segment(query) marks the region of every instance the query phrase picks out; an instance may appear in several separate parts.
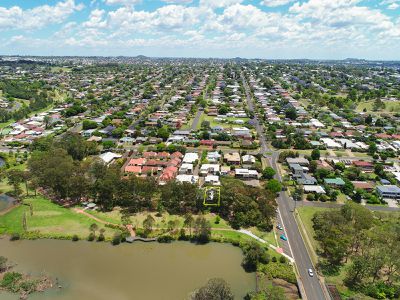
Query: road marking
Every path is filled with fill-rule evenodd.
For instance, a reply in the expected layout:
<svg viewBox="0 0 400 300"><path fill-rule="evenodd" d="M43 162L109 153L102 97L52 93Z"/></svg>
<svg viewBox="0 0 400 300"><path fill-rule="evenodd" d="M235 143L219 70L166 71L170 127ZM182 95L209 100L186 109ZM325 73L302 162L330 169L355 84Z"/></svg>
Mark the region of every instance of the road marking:
<svg viewBox="0 0 400 300"><path fill-rule="evenodd" d="M279 217L285 233L285 235L287 239L287 241L291 255L291 256L294 260L293 256L293 253L290 243L287 233L286 228L283 221L280 211L279 207L277 208Z"/></svg>

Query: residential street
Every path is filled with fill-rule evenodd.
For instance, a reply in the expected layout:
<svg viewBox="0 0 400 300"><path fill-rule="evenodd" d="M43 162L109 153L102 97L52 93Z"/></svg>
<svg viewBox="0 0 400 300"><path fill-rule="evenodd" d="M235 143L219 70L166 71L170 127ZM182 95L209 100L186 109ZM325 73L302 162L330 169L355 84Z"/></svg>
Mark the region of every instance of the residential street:
<svg viewBox="0 0 400 300"><path fill-rule="evenodd" d="M293 254L300 277L298 278L303 286L305 295L301 295L306 299L311 300L316 300L329 299L325 293L323 288L318 278L318 276L310 277L307 270L310 268L314 269L313 265L299 230L293 214L294 208L294 201L289 196L287 192L280 192L277 200L281 216L291 250ZM269 150L267 144L263 131L256 114L254 114L255 125L260 141L262 153L269 152L273 153L268 158L270 165L277 171L276 178L282 180L280 172L277 163L279 152ZM254 112L254 104L247 83L242 73L242 78L246 93L248 105L251 112ZM300 290L302 292L301 287Z"/></svg>

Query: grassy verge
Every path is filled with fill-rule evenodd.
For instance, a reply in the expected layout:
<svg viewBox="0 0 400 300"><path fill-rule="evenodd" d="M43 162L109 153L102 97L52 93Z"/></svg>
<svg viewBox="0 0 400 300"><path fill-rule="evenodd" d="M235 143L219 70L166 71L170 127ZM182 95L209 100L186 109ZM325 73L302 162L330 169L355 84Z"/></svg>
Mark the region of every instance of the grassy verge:
<svg viewBox="0 0 400 300"><path fill-rule="evenodd" d="M64 237L69 238L76 234L81 238L86 238L90 232L89 228L91 224L96 223L99 228L105 228L105 237L111 237L115 231L114 229L106 228L101 224L82 215L76 213L71 210L55 204L41 196L29 197L23 200L23 204L17 207L4 215L0 217L0 234L19 234L23 236L28 236L58 238ZM26 214L27 232L23 228L23 215ZM33 216L30 212L30 204L33 208ZM35 232L32 236L29 232Z"/></svg>

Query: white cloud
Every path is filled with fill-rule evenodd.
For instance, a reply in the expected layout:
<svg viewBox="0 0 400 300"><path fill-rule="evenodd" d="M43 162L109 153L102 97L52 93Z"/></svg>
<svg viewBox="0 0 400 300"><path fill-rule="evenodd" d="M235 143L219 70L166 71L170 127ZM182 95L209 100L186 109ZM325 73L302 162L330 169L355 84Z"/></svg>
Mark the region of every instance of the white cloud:
<svg viewBox="0 0 400 300"><path fill-rule="evenodd" d="M105 14L105 10L97 9L95 9L91 11L89 18L90 19L82 24L86 27L105 28L107 24L107 23L103 18Z"/></svg>
<svg viewBox="0 0 400 300"><path fill-rule="evenodd" d="M135 5L141 3L141 0L102 0L108 5L121 5L130 6Z"/></svg>
<svg viewBox="0 0 400 300"><path fill-rule="evenodd" d="M260 4L270 7L277 7L279 6L286 5L295 1L296 0L262 0Z"/></svg>
<svg viewBox="0 0 400 300"><path fill-rule="evenodd" d="M173 4L188 4L193 2L193 0L160 0L166 3Z"/></svg>
<svg viewBox="0 0 400 300"><path fill-rule="evenodd" d="M14 6L8 9L0 6L0 29L24 29L29 30L42 28L50 24L58 24L64 21L75 12L81 10L84 6L81 4L76 4L74 0L64 0L66 1L59 2L54 6L45 5L36 7L32 9L24 10L18 6Z"/></svg>
<svg viewBox="0 0 400 300"><path fill-rule="evenodd" d="M200 6L204 6L214 8L219 8L228 7L232 5L241 3L244 1L242 0L200 0Z"/></svg>
<svg viewBox="0 0 400 300"><path fill-rule="evenodd" d="M400 7L400 4L396 3L391 3L387 8L391 10L394 10Z"/></svg>

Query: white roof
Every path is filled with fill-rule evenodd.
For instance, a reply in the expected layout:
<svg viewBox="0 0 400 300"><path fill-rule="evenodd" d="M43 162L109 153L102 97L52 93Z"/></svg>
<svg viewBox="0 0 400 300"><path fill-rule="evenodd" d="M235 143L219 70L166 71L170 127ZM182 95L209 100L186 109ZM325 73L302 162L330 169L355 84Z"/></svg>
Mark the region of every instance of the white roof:
<svg viewBox="0 0 400 300"><path fill-rule="evenodd" d="M235 173L238 174L249 174L258 175L258 173L256 170L242 169L238 169L240 168L236 169L235 168Z"/></svg>
<svg viewBox="0 0 400 300"><path fill-rule="evenodd" d="M325 194L325 192L324 188L318 185L305 185L303 186L304 190L304 191L309 192L313 192L323 194Z"/></svg>
<svg viewBox="0 0 400 300"><path fill-rule="evenodd" d="M197 160L198 160L199 157L197 153L186 153L183 159L183 163L192 163Z"/></svg>
<svg viewBox="0 0 400 300"><path fill-rule="evenodd" d="M314 127L322 128L326 126L317 119L311 119L310 122Z"/></svg>
<svg viewBox="0 0 400 300"><path fill-rule="evenodd" d="M220 168L219 164L203 164L201 167L201 171L206 170L212 169L214 171L219 171L220 169Z"/></svg>
<svg viewBox="0 0 400 300"><path fill-rule="evenodd" d="M182 174L176 176L176 180L180 182L184 182L193 183L191 184L197 183L198 179L198 176Z"/></svg>
<svg viewBox="0 0 400 300"><path fill-rule="evenodd" d="M108 152L104 153L98 156L104 161L104 162L108 164L109 163L113 160L113 159L122 157L121 155L111 152Z"/></svg>

